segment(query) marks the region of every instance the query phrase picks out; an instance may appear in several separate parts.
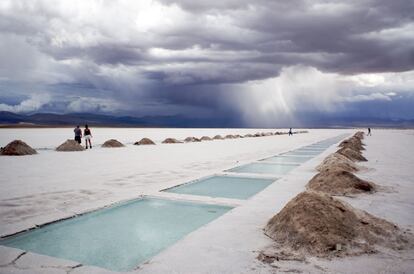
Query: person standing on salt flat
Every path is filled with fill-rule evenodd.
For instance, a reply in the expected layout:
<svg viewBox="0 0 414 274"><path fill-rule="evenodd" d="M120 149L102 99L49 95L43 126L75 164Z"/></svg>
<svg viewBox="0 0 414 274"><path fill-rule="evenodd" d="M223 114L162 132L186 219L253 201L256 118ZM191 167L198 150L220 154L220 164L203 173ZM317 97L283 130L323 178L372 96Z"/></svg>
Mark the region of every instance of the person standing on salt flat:
<svg viewBox="0 0 414 274"><path fill-rule="evenodd" d="M89 125L85 125L84 134L85 141L86 147L87 150L88 148L88 143L89 141L89 145L90 149L92 149L91 140L92 136L91 131L88 126Z"/></svg>
<svg viewBox="0 0 414 274"><path fill-rule="evenodd" d="M368 128L368 132L367 136L371 136L371 128Z"/></svg>
<svg viewBox="0 0 414 274"><path fill-rule="evenodd" d="M288 136L289 134L289 136L293 135L292 130L292 128L290 128Z"/></svg>
<svg viewBox="0 0 414 274"><path fill-rule="evenodd" d="M82 132L82 131L79 126L78 124L77 126L74 130L75 137L74 140L78 142L80 144L81 144Z"/></svg>

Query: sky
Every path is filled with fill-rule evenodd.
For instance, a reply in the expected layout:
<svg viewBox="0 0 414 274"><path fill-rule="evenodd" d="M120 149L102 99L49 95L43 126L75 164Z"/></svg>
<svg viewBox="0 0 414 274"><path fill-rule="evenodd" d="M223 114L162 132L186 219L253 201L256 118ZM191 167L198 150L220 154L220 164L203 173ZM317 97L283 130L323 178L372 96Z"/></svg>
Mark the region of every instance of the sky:
<svg viewBox="0 0 414 274"><path fill-rule="evenodd" d="M214 0L204 1L182 0L142 0L138 1L116 0L0 0L0 110L21 113L49 112L56 113L89 112L118 115L145 116L172 116L215 120L219 123L268 127L292 124L304 126L312 121L329 122L364 119L414 119L414 0L360 0L338 1L300 0L281 1L273 0Z"/></svg>

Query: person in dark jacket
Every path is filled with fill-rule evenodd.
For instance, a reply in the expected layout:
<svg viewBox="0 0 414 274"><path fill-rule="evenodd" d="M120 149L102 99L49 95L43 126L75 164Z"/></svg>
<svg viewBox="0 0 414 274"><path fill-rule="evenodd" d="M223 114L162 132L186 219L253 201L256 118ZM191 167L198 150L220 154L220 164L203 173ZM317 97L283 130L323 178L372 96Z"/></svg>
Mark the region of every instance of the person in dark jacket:
<svg viewBox="0 0 414 274"><path fill-rule="evenodd" d="M79 124L74 130L75 137L74 140L78 142L80 144L81 144L82 132L82 131L79 126Z"/></svg>
<svg viewBox="0 0 414 274"><path fill-rule="evenodd" d="M89 125L85 125L84 134L85 141L86 147L87 150L88 148L88 144L89 142L89 146L90 150L92 148L91 141L92 136L91 131L88 126Z"/></svg>

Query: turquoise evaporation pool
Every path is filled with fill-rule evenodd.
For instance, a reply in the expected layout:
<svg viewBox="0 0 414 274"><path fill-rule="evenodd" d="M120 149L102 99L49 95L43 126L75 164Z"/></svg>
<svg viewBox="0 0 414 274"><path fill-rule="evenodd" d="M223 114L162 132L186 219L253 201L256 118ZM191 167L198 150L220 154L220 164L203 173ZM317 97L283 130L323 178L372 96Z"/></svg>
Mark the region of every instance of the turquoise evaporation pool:
<svg viewBox="0 0 414 274"><path fill-rule="evenodd" d="M321 151L323 151L327 149L327 147L313 146L306 146L301 148L303 150Z"/></svg>
<svg viewBox="0 0 414 274"><path fill-rule="evenodd" d="M298 150L294 150L287 152L280 154L281 155L288 156L292 156L313 157L321 153L321 152L304 151Z"/></svg>
<svg viewBox="0 0 414 274"><path fill-rule="evenodd" d="M171 188L164 190L166 192L184 194L197 195L213 197L217 197L237 199L247 199L259 192L278 179L272 179L254 178L218 175L201 179Z"/></svg>
<svg viewBox="0 0 414 274"><path fill-rule="evenodd" d="M318 151L312 150L311 150L297 149L299 150L291 151L293 153L301 153L298 155L302 156L306 156L308 157L312 156L316 156L322 153L324 151L316 150Z"/></svg>
<svg viewBox="0 0 414 274"><path fill-rule="evenodd" d="M336 143L344 138L350 134L341 134L341 135L334 137L321 141L314 143L313 145L321 146L325 146L328 147Z"/></svg>
<svg viewBox="0 0 414 274"><path fill-rule="evenodd" d="M0 245L17 248L32 252L75 261L87 265L97 266L115 271L128 271L135 268L167 247L173 244L191 232L231 210L231 207L190 202L151 198L143 198L100 210L70 219L58 222L1 240Z"/></svg>
<svg viewBox="0 0 414 274"><path fill-rule="evenodd" d="M329 147L329 145L311 144L313 145L310 145L304 147L310 148L321 149L325 149Z"/></svg>
<svg viewBox="0 0 414 274"><path fill-rule="evenodd" d="M305 146L304 147L298 148L298 150L309 151L317 151L321 152L327 149L325 148L319 147Z"/></svg>
<svg viewBox="0 0 414 274"><path fill-rule="evenodd" d="M294 156L290 156L278 155L276 156L275 156L267 158L260 160L262 162L270 162L280 164L300 164L305 162L313 158L313 157Z"/></svg>
<svg viewBox="0 0 414 274"><path fill-rule="evenodd" d="M279 164L260 162L261 163L254 162L256 163L252 163L237 167L236 167L226 171L230 172L241 173L262 174L267 174L271 175L282 176L286 174L298 166L300 165L298 164Z"/></svg>

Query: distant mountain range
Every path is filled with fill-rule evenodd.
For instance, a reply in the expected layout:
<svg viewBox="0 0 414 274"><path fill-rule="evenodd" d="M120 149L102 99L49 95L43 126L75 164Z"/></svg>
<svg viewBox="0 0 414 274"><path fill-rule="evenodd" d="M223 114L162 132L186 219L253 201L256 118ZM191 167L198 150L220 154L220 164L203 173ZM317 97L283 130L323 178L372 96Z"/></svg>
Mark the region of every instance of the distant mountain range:
<svg viewBox="0 0 414 274"><path fill-rule="evenodd" d="M0 126L32 127L47 126L71 126L88 124L92 126L136 127L190 127L194 128L201 127L209 128L214 127L220 128L221 127L243 127L243 124L234 120L190 118L182 116L147 116L143 117L121 116L115 116L99 114L85 113L56 114L50 113L19 114L5 111L0 111ZM414 120L392 119L375 118L353 117L339 117L331 118L327 117L324 119L308 119L300 124L285 125L284 127L328 128L359 127L384 127L407 128L414 128Z"/></svg>
<svg viewBox="0 0 414 274"><path fill-rule="evenodd" d="M191 118L180 116L147 116L143 117L121 116L115 116L99 114L85 113L56 114L52 113L19 114L5 111L0 111L0 125L23 126L70 126L87 124L93 126L105 126L128 127L221 127L230 127L229 122L222 121L218 122L211 119Z"/></svg>
<svg viewBox="0 0 414 274"><path fill-rule="evenodd" d="M369 127L374 128L414 128L414 119L392 119L365 117L341 117L339 118L335 118L323 120L316 120L308 121L304 124L309 124L311 129L312 128L365 128Z"/></svg>

